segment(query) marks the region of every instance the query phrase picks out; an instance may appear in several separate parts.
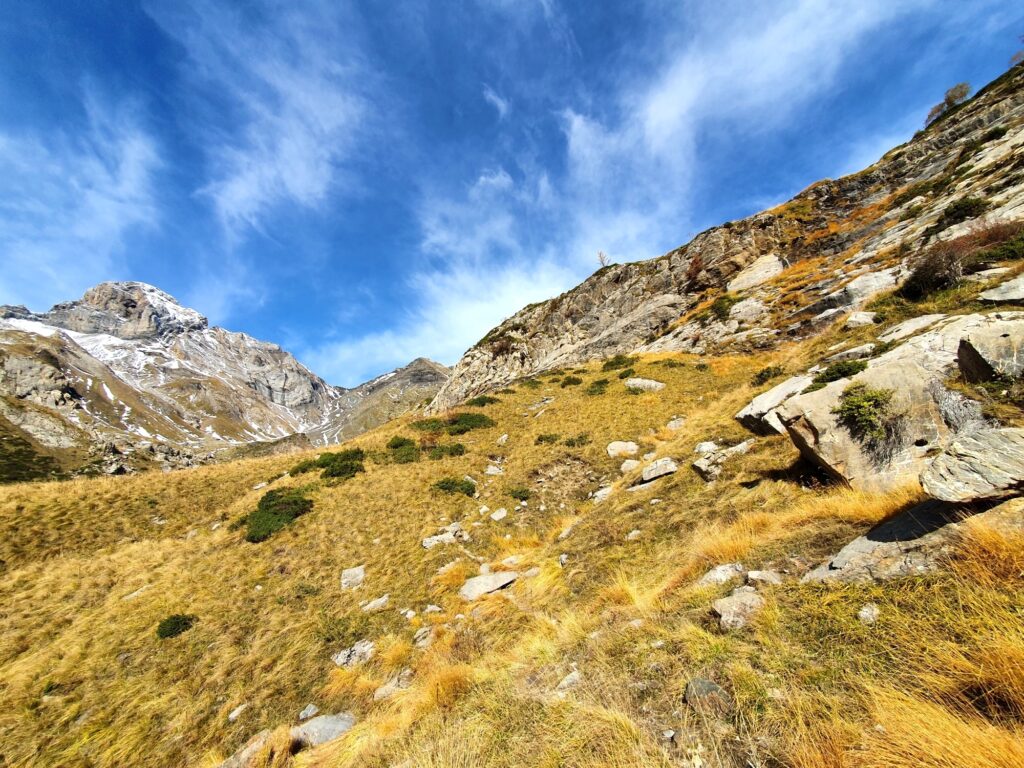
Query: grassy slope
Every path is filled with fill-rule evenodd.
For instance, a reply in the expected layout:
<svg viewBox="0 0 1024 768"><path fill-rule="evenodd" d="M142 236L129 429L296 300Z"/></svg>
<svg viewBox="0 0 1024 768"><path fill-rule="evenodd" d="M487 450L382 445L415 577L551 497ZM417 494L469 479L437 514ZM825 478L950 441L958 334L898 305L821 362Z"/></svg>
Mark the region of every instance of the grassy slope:
<svg viewBox="0 0 1024 768"><path fill-rule="evenodd" d="M692 581L711 565L731 561L796 569L793 558L813 564L857 534L916 501L916 488L877 497L806 482L788 439L759 437L751 453L731 459L718 483L706 485L688 467L695 442L711 438L727 444L749 437L731 418L757 391L748 383L753 372L774 362L793 370L819 360L837 339L876 336L877 328L838 331L759 356L715 358L703 369L690 357L646 358L635 366L638 374L668 383L662 393L631 395L597 363L580 370L584 385L562 389L550 374L483 409L498 425L456 438L469 448L466 456L398 465L367 460L367 472L337 485L306 475L276 479L270 487L305 486L315 509L266 542L248 545L227 523L252 509L262 493L251 486L281 476L297 457L277 456L172 473L0 488L0 731L0 765L167 766L214 764L261 728L288 725L310 701L327 711L352 710L361 720L349 737L297 758L304 764L378 766L643 766L680 765L689 747L700 742L707 765L866 766L1008 766L1021 764L1020 722L1024 712L1024 544L978 531L975 545L956 571L888 586L824 587L791 583L768 590L768 606L750 630L721 632L708 605L728 588L696 589ZM637 494L621 489L596 507L585 495L620 472L603 448L612 439L630 439L680 461L680 472ZM465 577L479 569L470 556L495 564L513 553L542 573L470 608L456 594ZM716 679L736 697L736 710L722 721L702 718L680 701L687 680L695 674ZM329 655L363 636L377 639L379 651L372 663L352 673L334 668ZM473 541L424 551L419 540L450 520L462 520ZM372 702L372 690L405 665L416 670L413 688L386 702ZM429 490L436 479L469 474L482 481L480 501ZM173 612L198 615L194 629L173 640L157 640L156 623ZM401 419L351 442L377 452L395 434L417 436ZM366 563L365 585L353 594L338 587L342 568ZM444 625L429 651L413 650L411 636L424 623ZM592 438L583 448L535 443L542 432L570 437L583 431ZM552 691L574 664L584 682L562 699ZM860 605L877 602L883 618L871 629L855 620ZM358 602L390 593L389 610L367 616ZM514 511L508 488L530 488L529 507ZM504 456L505 474L485 480L482 471L493 457ZM511 510L502 523L478 514L480 503ZM605 395L587 396L585 387L599 377L611 381ZM688 420L675 434L662 426L677 413ZM527 408L545 395L556 400L541 413ZM244 702L250 707L231 725L226 714ZM677 730L678 747L660 738L665 729ZM577 524L565 542L556 536L572 520ZM437 569L458 557L462 562L440 577ZM442 606L441 614L423 614L428 602Z"/></svg>

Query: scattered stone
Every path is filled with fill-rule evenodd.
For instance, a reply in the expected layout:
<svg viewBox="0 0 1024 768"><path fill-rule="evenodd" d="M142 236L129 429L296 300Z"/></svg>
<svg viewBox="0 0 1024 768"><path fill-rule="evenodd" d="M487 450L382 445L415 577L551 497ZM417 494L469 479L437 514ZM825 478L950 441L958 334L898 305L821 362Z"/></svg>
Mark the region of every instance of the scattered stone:
<svg viewBox="0 0 1024 768"><path fill-rule="evenodd" d="M564 568L567 563L569 559L569 555L566 553L561 553L559 556L559 563L560 567Z"/></svg>
<svg viewBox="0 0 1024 768"><path fill-rule="evenodd" d="M849 329L867 326L874 324L877 314L876 312L856 311L849 315L845 323L845 327Z"/></svg>
<svg viewBox="0 0 1024 768"><path fill-rule="evenodd" d="M982 292L978 297L981 301L993 303L1024 303L1024 273L1016 277L988 290Z"/></svg>
<svg viewBox="0 0 1024 768"><path fill-rule="evenodd" d="M490 519L496 522L500 521L506 518L508 514L506 508L499 508L494 512L490 514Z"/></svg>
<svg viewBox="0 0 1024 768"><path fill-rule="evenodd" d="M687 682L684 695L684 700L689 706L702 713L721 716L729 713L732 709L732 701L727 692L713 681L703 678L693 678Z"/></svg>
<svg viewBox="0 0 1024 768"><path fill-rule="evenodd" d="M626 459L620 466L620 473L625 474L635 469L641 465L640 461L633 459Z"/></svg>
<svg viewBox="0 0 1024 768"><path fill-rule="evenodd" d="M922 487L929 496L948 502L963 502L1004 497L1018 492L1024 484L1024 428L982 428L958 435L946 449L934 459L921 476Z"/></svg>
<svg viewBox="0 0 1024 768"><path fill-rule="evenodd" d="M248 703L243 703L232 710L227 716L228 722L232 723L236 722L248 707Z"/></svg>
<svg viewBox="0 0 1024 768"><path fill-rule="evenodd" d="M705 441L698 443L695 447L694 452L701 454L712 453L719 450L719 446L713 441Z"/></svg>
<svg viewBox="0 0 1024 768"><path fill-rule="evenodd" d="M320 715L292 728L290 734L292 741L302 748L311 748L340 737L354 726L355 722L354 716L348 713L341 713L330 715Z"/></svg>
<svg viewBox="0 0 1024 768"><path fill-rule="evenodd" d="M879 617L880 613L879 607L873 603L867 603L859 611L857 616L859 621L864 624L869 625L875 624Z"/></svg>
<svg viewBox="0 0 1024 768"><path fill-rule="evenodd" d="M581 675L578 670L573 670L563 678L556 687L557 692L564 692L572 689L579 685L582 679Z"/></svg>
<svg viewBox="0 0 1024 768"><path fill-rule="evenodd" d="M375 642L365 639L357 642L349 648L343 650L333 656L332 659L336 666L350 668L364 663L368 661L373 657L375 650Z"/></svg>
<svg viewBox="0 0 1024 768"><path fill-rule="evenodd" d="M697 586L705 586L725 584L742 577L745 569L740 562L717 565L708 571L696 582Z"/></svg>
<svg viewBox="0 0 1024 768"><path fill-rule="evenodd" d="M513 567L517 565L521 562L522 558L520 555L510 555L501 561L501 564L507 567Z"/></svg>
<svg viewBox="0 0 1024 768"><path fill-rule="evenodd" d="M410 686L413 675L413 669L405 668L391 678L383 685L376 689L373 695L373 700L378 701L386 699L401 691L406 689Z"/></svg>
<svg viewBox="0 0 1024 768"><path fill-rule="evenodd" d="M753 440L748 440L736 445L710 453L704 454L691 465L706 482L714 481L720 476L722 465L732 456L748 452Z"/></svg>
<svg viewBox="0 0 1024 768"><path fill-rule="evenodd" d="M779 585L783 583L783 579L782 575L775 571L769 570L754 570L747 573L746 577L748 583Z"/></svg>
<svg viewBox="0 0 1024 768"><path fill-rule="evenodd" d="M656 455L655 451L644 453L641 459L646 462L649 462L655 459Z"/></svg>
<svg viewBox="0 0 1024 768"><path fill-rule="evenodd" d="M252 737L237 751L229 758L221 763L217 768L248 768L251 762L256 755L265 745L271 734L271 729L263 729Z"/></svg>
<svg viewBox="0 0 1024 768"><path fill-rule="evenodd" d="M613 441L607 445L606 449L609 457L616 458L624 456L629 457L634 456L639 452L639 447L635 442L627 441Z"/></svg>
<svg viewBox="0 0 1024 768"><path fill-rule="evenodd" d="M535 578L541 574L541 569L537 566L533 566L527 570L522 574L523 578Z"/></svg>
<svg viewBox="0 0 1024 768"><path fill-rule="evenodd" d="M605 500L613 493L613 486L603 486L593 493L592 499L595 504L601 503Z"/></svg>
<svg viewBox="0 0 1024 768"><path fill-rule="evenodd" d="M575 523L570 523L560 532L557 538L558 541L563 541L568 538L571 534L575 527Z"/></svg>
<svg viewBox="0 0 1024 768"><path fill-rule="evenodd" d="M346 590L355 589L362 585L365 577L365 566L361 565L352 568L344 569L341 575L341 589Z"/></svg>
<svg viewBox="0 0 1024 768"><path fill-rule="evenodd" d="M502 446L506 444L510 436L506 433L501 435L496 441L497 445Z"/></svg>
<svg viewBox="0 0 1024 768"><path fill-rule="evenodd" d="M642 474L642 480L645 484L661 477L675 473L679 468L671 458L665 457L653 462L643 469Z"/></svg>
<svg viewBox="0 0 1024 768"><path fill-rule="evenodd" d="M387 607L389 600L389 595L386 594L369 602L362 607L363 612L368 613L373 613L381 611Z"/></svg>
<svg viewBox="0 0 1024 768"><path fill-rule="evenodd" d="M442 612L441 607L433 604L428 604L424 610L424 613L437 613Z"/></svg>
<svg viewBox="0 0 1024 768"><path fill-rule="evenodd" d="M629 378L625 380L625 387L629 390L638 390L646 392L656 392L665 388L665 383L654 380L642 378Z"/></svg>
<svg viewBox="0 0 1024 768"><path fill-rule="evenodd" d="M685 424L685 418L681 417L674 417L666 424L666 428L671 431L677 431L683 428Z"/></svg>
<svg viewBox="0 0 1024 768"><path fill-rule="evenodd" d="M485 595L502 589L510 585L519 577L515 571L502 571L469 578L460 590L460 596L467 601L473 601Z"/></svg>
<svg viewBox="0 0 1024 768"><path fill-rule="evenodd" d="M423 649L430 647L435 639L436 628L431 626L423 626L414 633L413 639L413 643L416 648Z"/></svg>
<svg viewBox="0 0 1024 768"><path fill-rule="evenodd" d="M488 466L485 470L484 475L494 476L501 475L505 472L501 468L493 464Z"/></svg>
<svg viewBox="0 0 1024 768"><path fill-rule="evenodd" d="M297 718L301 721L307 720L319 714L320 710L317 705L311 703L302 709Z"/></svg>
<svg viewBox="0 0 1024 768"><path fill-rule="evenodd" d="M453 544L459 541L469 541L469 535L462 528L461 524L457 522L453 522L447 526L443 527L438 534L423 539L421 543L424 548L428 550L438 545Z"/></svg>
<svg viewBox="0 0 1024 768"><path fill-rule="evenodd" d="M639 529L632 529L626 536L626 541L633 541L639 539L642 535L642 531Z"/></svg>
<svg viewBox="0 0 1024 768"><path fill-rule="evenodd" d="M134 591L120 598L124 601L132 600L139 596L151 588L152 584L147 584Z"/></svg>
<svg viewBox="0 0 1024 768"><path fill-rule="evenodd" d="M260 490L265 487L269 484L266 482L260 482L251 487L253 491Z"/></svg>
<svg viewBox="0 0 1024 768"><path fill-rule="evenodd" d="M659 498L653 498L649 500L649 505L653 506L661 503L662 500Z"/></svg>
<svg viewBox="0 0 1024 768"><path fill-rule="evenodd" d="M746 626L750 620L760 611L764 604L764 600L753 587L745 586L735 588L730 596L712 602L713 611L720 617L720 626L723 630L740 629Z"/></svg>

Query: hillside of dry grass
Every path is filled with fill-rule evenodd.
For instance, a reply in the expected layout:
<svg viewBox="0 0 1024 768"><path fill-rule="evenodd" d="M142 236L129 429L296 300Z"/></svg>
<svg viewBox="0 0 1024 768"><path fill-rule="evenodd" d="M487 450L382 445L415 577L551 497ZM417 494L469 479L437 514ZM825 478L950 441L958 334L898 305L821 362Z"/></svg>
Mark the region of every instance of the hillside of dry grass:
<svg viewBox="0 0 1024 768"><path fill-rule="evenodd" d="M916 486L874 495L833 485L804 464L786 437L756 438L750 452L730 458L717 482L707 483L688 467L701 440L730 446L750 437L732 416L769 383L752 385L753 374L770 365L797 372L821 360L836 341L873 339L910 310L890 298L888 323L850 331L835 328L814 339L753 356L646 355L630 363L635 375L666 383L663 391L634 394L601 361L539 376L491 394L498 401L459 409L494 421L460 435L430 435L402 418L345 444L364 451L363 470L344 480L287 472L310 453L253 459L177 472L4 486L0 500L0 766L214 766L264 728L273 732L255 759L262 766L726 766L1002 768L1024 764L1024 536L968 522L963 551L952 566L924 576L884 584L810 585L796 578L859 534L921 500ZM731 588L694 583L712 566L736 561L785 574L784 583L761 588L766 606L748 628L723 631L709 606ZM312 508L259 544L245 541L244 519L271 490L295 490L312 501ZM287 729L311 702L323 712L352 712L358 724L341 739L293 755ZM680 471L633 491L639 468L623 474L604 448L612 440L635 440L640 452L675 458ZM457 593L483 566L520 573L511 588L468 604ZM683 702L687 683L698 676L722 686L730 705L715 712ZM433 447L462 443L466 453L433 459L417 447L403 464L388 443L397 436ZM363 666L338 668L330 657L360 639L373 639L378 652ZM426 549L420 540L459 520L470 540ZM174 613L194 616L192 628L169 640L157 637L157 624ZM477 482L478 498L436 490L436 482L469 476ZM405 668L412 671L410 687L375 702L374 691ZM341 570L364 564L366 579L356 591L340 588ZM944 311L972 305L971 296L934 297ZM879 606L879 620L869 626L856 617L866 602ZM423 626L435 629L430 647L417 647L413 638ZM361 604L385 595L387 608L367 614ZM601 504L588 497L607 484L613 491ZM558 687L574 671L578 684Z"/></svg>

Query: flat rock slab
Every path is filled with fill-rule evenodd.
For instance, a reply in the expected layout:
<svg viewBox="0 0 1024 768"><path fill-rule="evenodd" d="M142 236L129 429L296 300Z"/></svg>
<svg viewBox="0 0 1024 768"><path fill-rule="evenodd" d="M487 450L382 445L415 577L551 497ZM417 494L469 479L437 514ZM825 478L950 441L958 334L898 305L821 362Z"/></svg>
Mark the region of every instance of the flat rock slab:
<svg viewBox="0 0 1024 768"><path fill-rule="evenodd" d="M500 571L469 578L460 590L459 594L464 600L473 601L485 595L502 589L513 583L518 577L518 573L511 571Z"/></svg>
<svg viewBox="0 0 1024 768"><path fill-rule="evenodd" d="M352 667L366 662L374 656L375 648L375 642L365 639L357 642L352 646L341 651L332 657L332 661L339 667Z"/></svg>
<svg viewBox="0 0 1024 768"><path fill-rule="evenodd" d="M722 465L732 456L748 452L753 442L751 439L730 447L704 454L691 465L706 482L712 482L720 476Z"/></svg>
<svg viewBox="0 0 1024 768"><path fill-rule="evenodd" d="M921 475L921 484L928 496L945 501L960 502L999 498L1016 493L1024 486L1024 428L983 428L959 435L929 466Z"/></svg>
<svg viewBox="0 0 1024 768"><path fill-rule="evenodd" d="M934 325L938 321L945 319L946 315L942 314L930 314L916 317L909 319L898 324L879 336L879 340L883 343L891 343L906 338Z"/></svg>
<svg viewBox="0 0 1024 768"><path fill-rule="evenodd" d="M665 457L655 461L643 469L642 474L642 479L645 483L650 482L658 478L675 473L678 469L677 465L671 458Z"/></svg>
<svg viewBox="0 0 1024 768"><path fill-rule="evenodd" d="M365 578L365 566L361 565L353 568L343 569L341 576L341 589L346 590L355 589L361 585Z"/></svg>
<svg viewBox="0 0 1024 768"><path fill-rule="evenodd" d="M290 732L292 740L305 748L314 747L337 738L344 734L354 726L356 721L354 716L348 713L341 713L337 714L317 716L304 723L293 727Z"/></svg>
<svg viewBox="0 0 1024 768"><path fill-rule="evenodd" d="M979 296L980 301L992 303L1024 303L1024 273L991 289L982 292Z"/></svg>
<svg viewBox="0 0 1024 768"><path fill-rule="evenodd" d="M877 315L875 312L855 311L849 315L845 323L845 327L850 328L855 328L873 325Z"/></svg>
<svg viewBox="0 0 1024 768"><path fill-rule="evenodd" d="M1024 320L1010 321L976 329L966 334L960 341L957 353L958 364L966 379L972 382L990 381L998 378L1011 379L1021 378L1024 373Z"/></svg>
<svg viewBox="0 0 1024 768"><path fill-rule="evenodd" d="M705 586L725 584L738 579L742 577L745 571L744 566L739 562L719 565L706 572L696 583L699 586Z"/></svg>
<svg viewBox="0 0 1024 768"><path fill-rule="evenodd" d="M870 357L876 346L874 343L866 343L834 354L827 358L825 362L837 362L851 360L858 360Z"/></svg>
<svg viewBox="0 0 1024 768"><path fill-rule="evenodd" d="M724 715L731 711L733 706L731 698L722 687L710 680L703 678L693 678L687 682L684 695L685 702L691 707L705 714Z"/></svg>
<svg viewBox="0 0 1024 768"><path fill-rule="evenodd" d="M727 285L727 292L738 292L761 285L782 272L785 266L781 259L774 254L766 254L756 259L749 265L741 270Z"/></svg>
<svg viewBox="0 0 1024 768"><path fill-rule="evenodd" d="M790 398L802 392L813 383L813 375L802 375L789 378L756 397L734 417L745 427L756 434L764 435L785 434L785 428L774 411Z"/></svg>

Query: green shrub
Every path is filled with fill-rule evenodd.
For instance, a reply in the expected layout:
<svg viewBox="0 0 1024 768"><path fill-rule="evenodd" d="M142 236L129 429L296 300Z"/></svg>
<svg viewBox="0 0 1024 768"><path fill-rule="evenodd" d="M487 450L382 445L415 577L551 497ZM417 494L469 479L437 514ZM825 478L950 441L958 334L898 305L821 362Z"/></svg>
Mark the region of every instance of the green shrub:
<svg viewBox="0 0 1024 768"><path fill-rule="evenodd" d="M761 369L752 377L751 384L754 386L760 386L775 378L781 376L784 372L784 368L777 365L773 365Z"/></svg>
<svg viewBox="0 0 1024 768"><path fill-rule="evenodd" d="M980 262L988 263L1001 261L1020 260L1024 259L1024 232L1021 235L993 247L985 249L978 253L976 258Z"/></svg>
<svg viewBox="0 0 1024 768"><path fill-rule="evenodd" d="M507 492L510 497L518 501L526 501L531 497L531 493L528 489L520 487L513 488L510 488Z"/></svg>
<svg viewBox="0 0 1024 768"><path fill-rule="evenodd" d="M609 380L605 379L599 379L590 383L590 384L585 391L586 394L592 396L597 396L605 393L609 384Z"/></svg>
<svg viewBox="0 0 1024 768"><path fill-rule="evenodd" d="M460 493L470 497L474 496L476 489L476 485L467 479L459 479L451 477L445 477L433 484L434 488L448 494L456 494Z"/></svg>
<svg viewBox="0 0 1024 768"><path fill-rule="evenodd" d="M629 367L637 362L638 358L627 356L622 354L618 354L604 361L602 368L603 371L610 371Z"/></svg>
<svg viewBox="0 0 1024 768"><path fill-rule="evenodd" d="M732 307L739 302L738 298L727 293L716 298L711 305L709 309L712 315L722 322L726 321L729 317Z"/></svg>
<svg viewBox="0 0 1024 768"><path fill-rule="evenodd" d="M466 454L466 449L464 445L460 443L456 443L448 445L442 445L436 446L430 449L429 456L432 460L439 460L445 457L452 456L460 456Z"/></svg>
<svg viewBox="0 0 1024 768"><path fill-rule="evenodd" d="M618 379L623 380L632 377L636 375L635 369L631 368L626 368L628 369L622 370L618 375Z"/></svg>
<svg viewBox="0 0 1024 768"><path fill-rule="evenodd" d="M840 379L852 376L864 370L867 366L867 362L862 360L849 360L832 363L815 375L810 386L804 392L812 392L822 388L827 384Z"/></svg>
<svg viewBox="0 0 1024 768"><path fill-rule="evenodd" d="M395 450L407 447L415 447L416 443L412 439L402 436L395 436L390 439L386 445L388 450Z"/></svg>
<svg viewBox="0 0 1024 768"><path fill-rule="evenodd" d="M987 131L981 138L981 143L985 143L1003 138L1007 134L1008 129L1002 126L998 126Z"/></svg>
<svg viewBox="0 0 1024 768"><path fill-rule="evenodd" d="M197 615L187 614L173 614L160 621L157 627L156 633L159 639L168 639L180 635L194 626L198 619Z"/></svg>
<svg viewBox="0 0 1024 768"><path fill-rule="evenodd" d="M484 414L472 412L452 414L444 418L435 417L413 422L411 426L415 429L427 432L445 432L450 435L460 435L475 429L494 426L496 422Z"/></svg>
<svg viewBox="0 0 1024 768"><path fill-rule="evenodd" d="M576 386L582 384L583 380L579 377L574 375L570 375L563 378L560 383L561 388L566 388L572 386Z"/></svg>
<svg viewBox="0 0 1024 768"><path fill-rule="evenodd" d="M497 391L498 394L511 395L516 393L516 389L506 387L501 389Z"/></svg>
<svg viewBox="0 0 1024 768"><path fill-rule="evenodd" d="M535 440L535 445L550 444L557 443L560 438L560 434L551 433L539 434Z"/></svg>
<svg viewBox="0 0 1024 768"><path fill-rule="evenodd" d="M500 402L499 398L487 395L479 395L470 399L465 402L466 406L483 407L495 403Z"/></svg>
<svg viewBox="0 0 1024 768"><path fill-rule="evenodd" d="M534 378L530 378L520 381L521 384L529 389L535 390L541 387L542 383L538 380Z"/></svg>
<svg viewBox="0 0 1024 768"><path fill-rule="evenodd" d="M280 489L267 492L258 502L256 510L249 513L245 519L246 529L245 539L253 544L264 541L300 516L310 511L314 504L298 489Z"/></svg>
<svg viewBox="0 0 1024 768"><path fill-rule="evenodd" d="M695 369L699 371L704 372L710 370L710 366L707 363L701 362L695 365Z"/></svg>
<svg viewBox="0 0 1024 768"><path fill-rule="evenodd" d="M671 359L659 360L659 364L667 368L680 368L685 367L685 363L677 360Z"/></svg>
<svg viewBox="0 0 1024 768"><path fill-rule="evenodd" d="M567 438L563 444L569 447L582 447L590 443L591 439L589 433L583 432L573 437Z"/></svg>
<svg viewBox="0 0 1024 768"><path fill-rule="evenodd" d="M414 444L395 449L390 452L393 463L400 464L414 463L420 459L420 449Z"/></svg>
<svg viewBox="0 0 1024 768"><path fill-rule="evenodd" d="M894 391L887 389L873 389L860 382L847 387L841 395L839 404L832 411L855 439L865 442L878 442L886 440L889 436L890 430L889 425L891 421L889 410Z"/></svg>
<svg viewBox="0 0 1024 768"><path fill-rule="evenodd" d="M950 203L944 210L937 223L939 230L944 229L972 218L976 218L987 210L990 204L986 199L968 196Z"/></svg>
<svg viewBox="0 0 1024 768"><path fill-rule="evenodd" d="M316 459L306 459L293 466L289 472L293 476L294 476L306 473L320 467Z"/></svg>

